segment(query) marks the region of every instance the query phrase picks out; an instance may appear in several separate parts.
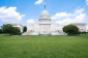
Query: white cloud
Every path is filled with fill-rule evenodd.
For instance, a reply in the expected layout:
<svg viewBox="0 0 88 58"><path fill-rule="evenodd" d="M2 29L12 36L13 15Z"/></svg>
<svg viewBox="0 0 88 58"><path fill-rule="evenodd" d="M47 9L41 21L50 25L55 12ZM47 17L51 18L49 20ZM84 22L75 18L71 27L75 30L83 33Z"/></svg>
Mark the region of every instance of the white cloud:
<svg viewBox="0 0 88 58"><path fill-rule="evenodd" d="M23 15L18 12L17 13L16 7L0 7L0 20L7 23L13 23L14 22L15 23L22 19L22 17L25 15Z"/></svg>
<svg viewBox="0 0 88 58"><path fill-rule="evenodd" d="M86 4L88 7L88 0L86 0Z"/></svg>
<svg viewBox="0 0 88 58"><path fill-rule="evenodd" d="M28 19L27 22L28 26L30 24L34 24L36 22L32 19Z"/></svg>
<svg viewBox="0 0 88 58"><path fill-rule="evenodd" d="M87 15L88 14L86 14L84 9L77 9L72 12L59 12L55 14L51 17L52 21L52 22L54 25L58 25L60 29L61 28L65 25L75 23L85 23ZM29 19L28 21L27 19L27 23L28 27L30 25L34 26L33 25L39 22L35 21L33 20L35 19Z"/></svg>
<svg viewBox="0 0 88 58"><path fill-rule="evenodd" d="M44 1L45 0L36 0L35 4L42 4Z"/></svg>
<svg viewBox="0 0 88 58"><path fill-rule="evenodd" d="M71 13L64 12L56 13L53 17L52 15L52 20L61 25L65 25L73 23L84 23L86 20L86 16L87 16L85 12L84 13L84 9L76 9L75 11Z"/></svg>

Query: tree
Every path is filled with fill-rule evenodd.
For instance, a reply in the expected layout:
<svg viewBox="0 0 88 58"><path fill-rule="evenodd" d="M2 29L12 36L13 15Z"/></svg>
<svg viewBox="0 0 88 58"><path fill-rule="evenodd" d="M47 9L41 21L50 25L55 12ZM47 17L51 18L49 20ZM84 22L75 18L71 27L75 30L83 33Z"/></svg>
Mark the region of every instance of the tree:
<svg viewBox="0 0 88 58"><path fill-rule="evenodd" d="M4 24L2 27L2 29L3 33L7 34L11 34L12 32L13 27L12 26L11 24Z"/></svg>
<svg viewBox="0 0 88 58"><path fill-rule="evenodd" d="M12 35L21 35L21 33L20 28L16 27L13 27L11 34Z"/></svg>
<svg viewBox="0 0 88 58"><path fill-rule="evenodd" d="M23 33L27 31L27 27L25 25L23 28Z"/></svg>
<svg viewBox="0 0 88 58"><path fill-rule="evenodd" d="M10 24L5 24L2 26L2 30L4 34L17 35L21 34L20 29L18 27L14 27Z"/></svg>
<svg viewBox="0 0 88 58"><path fill-rule="evenodd" d="M0 29L0 34L2 34L2 29Z"/></svg>
<svg viewBox="0 0 88 58"><path fill-rule="evenodd" d="M68 25L63 27L63 31L69 35L76 35L80 33L79 30L79 28L77 26L73 25Z"/></svg>

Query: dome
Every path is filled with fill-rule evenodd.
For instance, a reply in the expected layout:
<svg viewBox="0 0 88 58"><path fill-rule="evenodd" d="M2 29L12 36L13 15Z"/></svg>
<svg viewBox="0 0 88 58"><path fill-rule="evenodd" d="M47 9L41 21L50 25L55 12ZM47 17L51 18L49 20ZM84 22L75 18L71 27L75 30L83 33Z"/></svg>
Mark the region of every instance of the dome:
<svg viewBox="0 0 88 58"><path fill-rule="evenodd" d="M47 10L46 5L44 5L44 9L40 15L39 20L40 21L51 21L51 19Z"/></svg>
<svg viewBox="0 0 88 58"><path fill-rule="evenodd" d="M42 16L49 16L49 14L47 10L44 10L41 15Z"/></svg>
<svg viewBox="0 0 88 58"><path fill-rule="evenodd" d="M44 9L40 16L40 20L50 20L50 17L48 12L45 8L45 11Z"/></svg>

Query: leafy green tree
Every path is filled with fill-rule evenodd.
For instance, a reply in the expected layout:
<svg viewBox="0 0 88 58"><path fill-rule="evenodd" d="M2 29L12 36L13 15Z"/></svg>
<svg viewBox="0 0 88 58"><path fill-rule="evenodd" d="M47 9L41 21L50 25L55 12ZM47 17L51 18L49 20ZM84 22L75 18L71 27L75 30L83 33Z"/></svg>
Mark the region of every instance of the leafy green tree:
<svg viewBox="0 0 88 58"><path fill-rule="evenodd" d="M2 30L4 34L17 35L21 34L20 29L17 27L13 27L13 25L9 24L5 24L2 26Z"/></svg>
<svg viewBox="0 0 88 58"><path fill-rule="evenodd" d="M76 35L80 33L79 30L79 28L77 26L73 25L68 25L63 27L63 31L69 35Z"/></svg>
<svg viewBox="0 0 88 58"><path fill-rule="evenodd" d="M2 34L2 29L0 29L0 34Z"/></svg>
<svg viewBox="0 0 88 58"><path fill-rule="evenodd" d="M21 35L21 32L19 27L13 27L11 34L12 35Z"/></svg>
<svg viewBox="0 0 88 58"><path fill-rule="evenodd" d="M2 27L2 29L3 33L7 34L11 34L12 32L13 27L12 26L11 24L4 24Z"/></svg>

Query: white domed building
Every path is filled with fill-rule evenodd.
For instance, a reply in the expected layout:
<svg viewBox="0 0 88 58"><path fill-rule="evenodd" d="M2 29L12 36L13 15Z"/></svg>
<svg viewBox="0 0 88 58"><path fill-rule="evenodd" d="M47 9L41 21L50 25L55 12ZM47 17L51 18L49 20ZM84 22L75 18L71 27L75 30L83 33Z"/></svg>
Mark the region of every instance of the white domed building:
<svg viewBox="0 0 88 58"><path fill-rule="evenodd" d="M32 23L28 25L30 26L27 31L27 32L22 35L65 35L65 34L62 29L61 27L59 30L59 25L55 24L52 23L52 21L51 17L50 17L48 12L46 8L46 6L41 14L40 13L39 19L37 23ZM83 31L81 30L86 31L84 29L86 28L83 28L87 25L84 24L74 24L77 25L80 30ZM81 26L81 27L80 28L80 26Z"/></svg>
<svg viewBox="0 0 88 58"><path fill-rule="evenodd" d="M39 19L38 24L39 22L39 34L50 34L51 32L51 19L47 10L45 9L40 16Z"/></svg>
<svg viewBox="0 0 88 58"><path fill-rule="evenodd" d="M29 24L30 27L29 27L27 32L22 35L58 35L58 31L60 30L57 30L56 25L55 27L52 23L51 17L50 17L48 12L46 8L46 6L41 14L40 14L38 22L36 23Z"/></svg>

